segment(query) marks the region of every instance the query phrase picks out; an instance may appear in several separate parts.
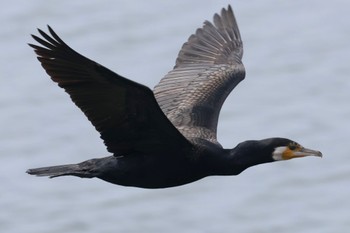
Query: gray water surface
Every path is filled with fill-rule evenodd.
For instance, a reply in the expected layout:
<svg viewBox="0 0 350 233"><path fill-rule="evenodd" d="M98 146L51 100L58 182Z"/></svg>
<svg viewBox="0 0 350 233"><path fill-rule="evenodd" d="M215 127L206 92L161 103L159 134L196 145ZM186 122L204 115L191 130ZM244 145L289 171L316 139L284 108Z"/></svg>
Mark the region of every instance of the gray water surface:
<svg viewBox="0 0 350 233"><path fill-rule="evenodd" d="M2 3L0 14L1 25L0 62L0 123L0 231L8 233L110 232L137 233L141 232L194 233L240 232L245 233L311 233L343 233L350 231L350 158L349 154L350 124L350 78L350 44L350 1L340 0L279 1L275 0L229 1L162 1L158 0L144 1L25 1L15 0ZM42 69L33 52L26 43L33 42L29 34L37 34L36 27L45 28L48 23L75 50L128 78L152 87L173 67L178 52L182 45L196 29L228 3L232 4L239 24L245 48L243 61L247 71L246 79L232 93L222 109L218 132L221 145L231 148L243 140L279 136L291 138L305 146L323 151L324 158L308 158L256 166L235 177L210 177L182 187L160 190L148 190L111 185L96 179L91 180L68 177L54 179L36 178L25 173L27 168L77 162L96 157L106 156L107 152L97 132L64 92L53 83Z"/></svg>

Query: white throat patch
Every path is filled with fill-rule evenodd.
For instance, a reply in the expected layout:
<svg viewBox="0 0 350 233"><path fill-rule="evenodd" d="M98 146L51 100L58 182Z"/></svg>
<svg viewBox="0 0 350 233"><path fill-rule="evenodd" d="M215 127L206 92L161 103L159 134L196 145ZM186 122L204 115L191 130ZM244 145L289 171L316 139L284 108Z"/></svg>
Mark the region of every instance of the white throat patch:
<svg viewBox="0 0 350 233"><path fill-rule="evenodd" d="M280 147L276 147L272 154L273 159L276 161L284 160L283 157L283 153L287 150L287 146L282 146Z"/></svg>

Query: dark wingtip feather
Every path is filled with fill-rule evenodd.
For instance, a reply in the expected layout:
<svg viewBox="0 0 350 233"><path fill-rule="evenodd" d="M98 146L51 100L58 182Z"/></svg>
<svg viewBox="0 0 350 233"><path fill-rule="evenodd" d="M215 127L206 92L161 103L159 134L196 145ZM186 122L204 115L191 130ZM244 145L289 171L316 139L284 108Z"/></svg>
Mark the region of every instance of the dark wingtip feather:
<svg viewBox="0 0 350 233"><path fill-rule="evenodd" d="M195 34L191 35L187 42L182 47L177 57L175 68L187 63L189 64L196 63L207 63L211 64L216 63L225 63L234 60L238 60L242 59L243 51L243 46L238 26L231 6L229 4L227 8L222 8L220 14L214 13L213 22L205 21L203 27L196 30Z"/></svg>
<svg viewBox="0 0 350 233"><path fill-rule="evenodd" d="M233 10L230 4L228 4L227 8L223 8L222 11L223 12L224 11L230 14L233 14Z"/></svg>
<svg viewBox="0 0 350 233"><path fill-rule="evenodd" d="M36 45L29 43L27 43L27 45L35 49L35 47Z"/></svg>

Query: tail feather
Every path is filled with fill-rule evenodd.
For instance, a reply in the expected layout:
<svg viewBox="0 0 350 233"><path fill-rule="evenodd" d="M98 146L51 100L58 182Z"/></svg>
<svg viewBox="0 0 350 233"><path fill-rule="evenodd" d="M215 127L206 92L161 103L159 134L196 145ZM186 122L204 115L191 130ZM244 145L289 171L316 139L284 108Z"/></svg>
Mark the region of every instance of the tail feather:
<svg viewBox="0 0 350 233"><path fill-rule="evenodd" d="M60 176L65 176L70 175L82 177L88 177L86 171L82 170L80 166L77 164L70 164L66 165L62 165L46 167L36 168L32 169L28 169L26 172L31 175L42 176L48 176L52 178Z"/></svg>

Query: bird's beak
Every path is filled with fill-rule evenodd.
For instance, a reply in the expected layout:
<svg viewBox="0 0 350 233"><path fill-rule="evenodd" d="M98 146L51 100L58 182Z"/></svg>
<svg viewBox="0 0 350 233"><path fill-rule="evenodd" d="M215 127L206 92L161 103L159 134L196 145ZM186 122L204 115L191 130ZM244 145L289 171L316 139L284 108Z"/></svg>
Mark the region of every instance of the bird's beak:
<svg viewBox="0 0 350 233"><path fill-rule="evenodd" d="M313 156L322 157L322 153L319 151L309 149L305 148L299 148L301 149L292 152L291 157L292 158L296 158L309 156Z"/></svg>

